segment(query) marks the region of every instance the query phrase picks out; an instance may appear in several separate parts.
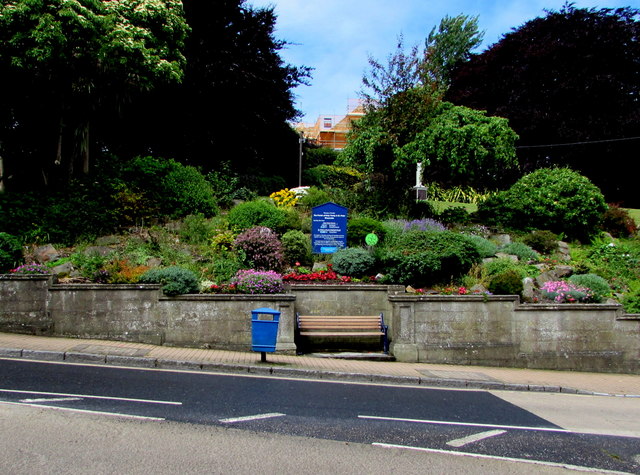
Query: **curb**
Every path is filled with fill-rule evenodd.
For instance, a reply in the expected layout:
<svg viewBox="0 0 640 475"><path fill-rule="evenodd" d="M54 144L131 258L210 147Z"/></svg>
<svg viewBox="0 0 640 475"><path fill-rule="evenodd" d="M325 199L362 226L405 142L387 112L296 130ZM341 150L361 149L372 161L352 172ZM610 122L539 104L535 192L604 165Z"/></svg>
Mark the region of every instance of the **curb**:
<svg viewBox="0 0 640 475"><path fill-rule="evenodd" d="M507 383L485 380L446 379L421 377L315 370L300 368L288 368L279 366L247 364L235 364L215 362L203 362L184 360L173 360L142 357L72 352L7 348L0 348L0 359L21 359L33 361L60 362L79 364L99 364L135 368L215 372L227 374L247 374L305 379L316 379L329 381L418 386L437 388L492 390L576 394L580 395L629 397L636 398L640 395L622 395L582 390L568 387L527 384Z"/></svg>

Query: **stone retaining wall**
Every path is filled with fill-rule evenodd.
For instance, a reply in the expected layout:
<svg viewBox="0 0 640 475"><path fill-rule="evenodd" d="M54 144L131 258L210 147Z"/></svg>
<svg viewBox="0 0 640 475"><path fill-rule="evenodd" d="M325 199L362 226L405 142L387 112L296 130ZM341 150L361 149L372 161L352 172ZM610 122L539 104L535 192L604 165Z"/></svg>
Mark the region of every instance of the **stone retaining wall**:
<svg viewBox="0 0 640 475"><path fill-rule="evenodd" d="M625 315L620 305L586 304L547 305L543 304L522 305L517 296L419 296L405 293L399 286L327 285L289 285L285 294L271 295L187 295L175 297L163 297L158 285L134 285L54 284L47 276L22 276L0 275L0 331L47 335L132 341L159 344L240 350L245 351L251 348L251 311L263 306L281 311L277 351L294 352L294 313L317 315L362 315L383 313L390 330L391 350L398 361L481 365L630 373L640 374L640 315Z"/></svg>

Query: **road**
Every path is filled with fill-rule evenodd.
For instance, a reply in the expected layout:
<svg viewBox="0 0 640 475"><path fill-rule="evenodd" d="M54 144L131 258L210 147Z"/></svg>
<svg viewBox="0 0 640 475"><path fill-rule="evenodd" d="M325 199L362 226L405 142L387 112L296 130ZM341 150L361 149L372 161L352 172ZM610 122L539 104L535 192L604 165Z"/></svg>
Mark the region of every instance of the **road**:
<svg viewBox="0 0 640 475"><path fill-rule="evenodd" d="M373 450L376 455L364 459L373 460L383 454L406 453L411 460L421 456L438 457L465 454L477 464L507 463L512 459L538 462L535 470L569 466L640 474L640 399L436 389L254 377L4 360L0 360L0 406L3 412L35 410L40 417L45 413L56 412L58 417L82 416L135 421L134 427L156 427L160 434L177 423L207 431L208 436L233 433L245 438L269 434L268 441L294 437L306 446L315 439L319 447L328 444L356 444L359 452ZM14 427L17 416L6 416L1 421ZM238 463L248 461L239 456ZM10 433L4 426L2 434Z"/></svg>

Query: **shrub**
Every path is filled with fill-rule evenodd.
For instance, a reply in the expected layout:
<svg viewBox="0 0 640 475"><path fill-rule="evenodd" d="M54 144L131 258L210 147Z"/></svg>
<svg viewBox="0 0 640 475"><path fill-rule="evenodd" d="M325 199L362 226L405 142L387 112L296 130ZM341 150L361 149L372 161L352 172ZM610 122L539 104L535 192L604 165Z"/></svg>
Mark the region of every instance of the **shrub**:
<svg viewBox="0 0 640 475"><path fill-rule="evenodd" d="M310 265L312 262L312 255L310 238L299 230L292 230L287 232L283 235L281 240L285 263L292 265L298 261L301 265Z"/></svg>
<svg viewBox="0 0 640 475"><path fill-rule="evenodd" d="M126 258L114 260L105 266L106 275L102 274L101 269L88 273L86 269L82 274L93 279L100 279L105 278L109 283L116 284L132 284L141 281L143 275L149 270L149 266L133 263Z"/></svg>
<svg viewBox="0 0 640 475"><path fill-rule="evenodd" d="M272 203L262 200L256 200L243 203L237 205L230 210L228 214L228 219L231 229L236 232L241 232L252 227L260 226L273 229L277 229L282 226L287 217L286 212L282 209L278 208Z"/></svg>
<svg viewBox="0 0 640 475"><path fill-rule="evenodd" d="M171 266L173 267L151 269L143 274L140 278L140 283L158 284L162 285L162 291L169 296L192 293L197 293L199 290L199 285L197 277L192 271L178 266Z"/></svg>
<svg viewBox="0 0 640 475"><path fill-rule="evenodd" d="M507 269L492 276L489 282L489 291L494 294L499 295L521 295L523 290L523 278L521 273L515 267L510 269Z"/></svg>
<svg viewBox="0 0 640 475"><path fill-rule="evenodd" d="M380 242L384 240L385 234L385 228L381 222L375 219L367 217L360 217L356 218L353 218L348 221L347 228L347 242L348 246L356 247L364 245L366 234L375 233L378 237Z"/></svg>
<svg viewBox="0 0 640 475"><path fill-rule="evenodd" d="M408 216L413 219L430 218L436 217L438 213L432 203L428 201L422 200L420 201L412 201L408 212Z"/></svg>
<svg viewBox="0 0 640 475"><path fill-rule="evenodd" d="M316 206L318 206L330 201L331 201L329 194L325 191L313 186L311 186L307 191L307 193L299 199L299 203L304 207L310 209Z"/></svg>
<svg viewBox="0 0 640 475"><path fill-rule="evenodd" d="M275 232L269 228L262 226L256 226L245 231L237 236L234 242L234 247L244 252L246 263L256 269L263 270L271 270L278 271L282 269L283 263L283 254L282 245Z"/></svg>
<svg viewBox="0 0 640 475"><path fill-rule="evenodd" d="M432 231L409 231L396 237L391 245L387 245L381 252L381 260L390 279L395 282L421 287L430 284L448 282L468 272L472 265L480 261L480 256L476 248L467 240L463 236L447 231L436 232Z"/></svg>
<svg viewBox="0 0 640 475"><path fill-rule="evenodd" d="M563 233L569 237L579 239L589 239L597 230L602 218L602 214L607 208L601 191L585 177L567 168L538 169L523 177L508 190L495 194L478 205L478 215L483 222L493 225L500 225L516 229L528 230L535 229L548 229L556 233Z"/></svg>
<svg viewBox="0 0 640 475"><path fill-rule="evenodd" d="M231 283L235 288L237 292L247 294L269 294L282 293L284 289L283 283L281 275L273 271L258 271L252 269L248 270L239 270Z"/></svg>
<svg viewBox="0 0 640 475"><path fill-rule="evenodd" d="M192 244L204 244L208 242L213 232L213 227L209 221L205 218L203 214L199 213L194 215L189 215L182 221L179 232L179 235L182 241Z"/></svg>
<svg viewBox="0 0 640 475"><path fill-rule="evenodd" d="M639 287L632 289L625 294L621 302L625 311L626 312L632 314L640 314L640 285Z"/></svg>
<svg viewBox="0 0 640 475"><path fill-rule="evenodd" d="M276 207L283 208L287 208L295 206L298 200L297 195L292 191L287 188L271 193L269 196L273 201Z"/></svg>
<svg viewBox="0 0 640 475"><path fill-rule="evenodd" d="M470 234L462 234L463 237L468 240L471 244L475 246L479 253L482 258L486 258L493 257L496 253L498 249L498 245L491 241L481 236Z"/></svg>
<svg viewBox="0 0 640 475"><path fill-rule="evenodd" d="M364 179L364 175L356 169L349 167L330 165L319 165L313 168L305 170L304 174L305 182L315 186L335 188L343 188L347 189Z"/></svg>
<svg viewBox="0 0 640 475"><path fill-rule="evenodd" d="M422 218L420 219L415 219L410 221L402 220L396 220L398 224L402 227L403 232L414 230L425 231L443 231L447 228L440 222L431 218Z"/></svg>
<svg viewBox="0 0 640 475"><path fill-rule="evenodd" d="M212 264L212 273L217 283L222 283L230 281L242 267L241 261L233 255L227 255L229 256L220 257L215 259Z"/></svg>
<svg viewBox="0 0 640 475"><path fill-rule="evenodd" d="M332 260L333 268L337 273L348 276L359 277L370 276L375 266L376 262L375 258L365 249L356 247L339 250L333 254Z"/></svg>
<svg viewBox="0 0 640 475"><path fill-rule="evenodd" d="M609 204L607 210L603 213L602 220L601 229L609 233L614 237L627 237L634 234L639 230L635 222L626 209L621 208L617 205Z"/></svg>
<svg viewBox="0 0 640 475"><path fill-rule="evenodd" d="M464 207L452 207L444 210L439 214L438 219L446 225L450 226L455 224L466 225L471 221L471 217Z"/></svg>
<svg viewBox="0 0 640 475"><path fill-rule="evenodd" d="M553 232L546 230L536 230L522 237L522 242L538 252L546 255L551 254L558 249L558 236Z"/></svg>
<svg viewBox="0 0 640 475"><path fill-rule="evenodd" d="M640 254L630 247L624 244L617 244L610 242L594 242L587 254L587 267L591 273L595 273L608 280L617 277L633 280L640 278Z"/></svg>
<svg viewBox="0 0 640 475"><path fill-rule="evenodd" d="M108 261L108 257L103 256L96 252L76 252L69 257L75 269L77 269L83 277L91 278L95 273L104 268Z"/></svg>
<svg viewBox="0 0 640 475"><path fill-rule="evenodd" d="M592 297L591 301L598 303L603 301L611 296L611 287L605 279L595 274L574 274L567 280L579 287L583 287L588 289L592 292Z"/></svg>
<svg viewBox="0 0 640 475"><path fill-rule="evenodd" d="M513 242L502 246L499 248L499 252L504 253L509 255L513 255L517 256L521 260L526 262L529 261L539 261L539 256L532 248L525 244L520 242Z"/></svg>
<svg viewBox="0 0 640 475"><path fill-rule="evenodd" d="M23 260L22 247L18 239L12 235L4 232L0 232L0 272L3 272L13 268L19 264Z"/></svg>
<svg viewBox="0 0 640 475"><path fill-rule="evenodd" d="M507 270L514 269L519 269L520 267L518 263L509 258L503 257L491 260L483 264L489 276L493 276L503 272ZM520 271L523 275L521 276L524 277L524 272Z"/></svg>
<svg viewBox="0 0 640 475"><path fill-rule="evenodd" d="M544 298L551 300L557 303L566 303L587 302L592 298L592 294L589 289L580 286L570 282L564 281L548 281L543 284L541 291Z"/></svg>
<svg viewBox="0 0 640 475"><path fill-rule="evenodd" d="M319 165L331 165L337 158L339 154L338 152L332 149L324 147L320 147L318 148L310 148L306 149L306 163L308 167L316 167Z"/></svg>

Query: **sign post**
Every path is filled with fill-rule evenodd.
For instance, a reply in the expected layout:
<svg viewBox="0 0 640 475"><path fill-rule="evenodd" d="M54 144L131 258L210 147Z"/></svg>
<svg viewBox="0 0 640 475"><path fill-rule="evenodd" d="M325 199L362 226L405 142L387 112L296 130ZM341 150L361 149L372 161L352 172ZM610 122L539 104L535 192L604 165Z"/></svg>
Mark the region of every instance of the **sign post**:
<svg viewBox="0 0 640 475"><path fill-rule="evenodd" d="M330 202L312 208L312 247L313 253L324 254L331 254L347 246L347 208Z"/></svg>

